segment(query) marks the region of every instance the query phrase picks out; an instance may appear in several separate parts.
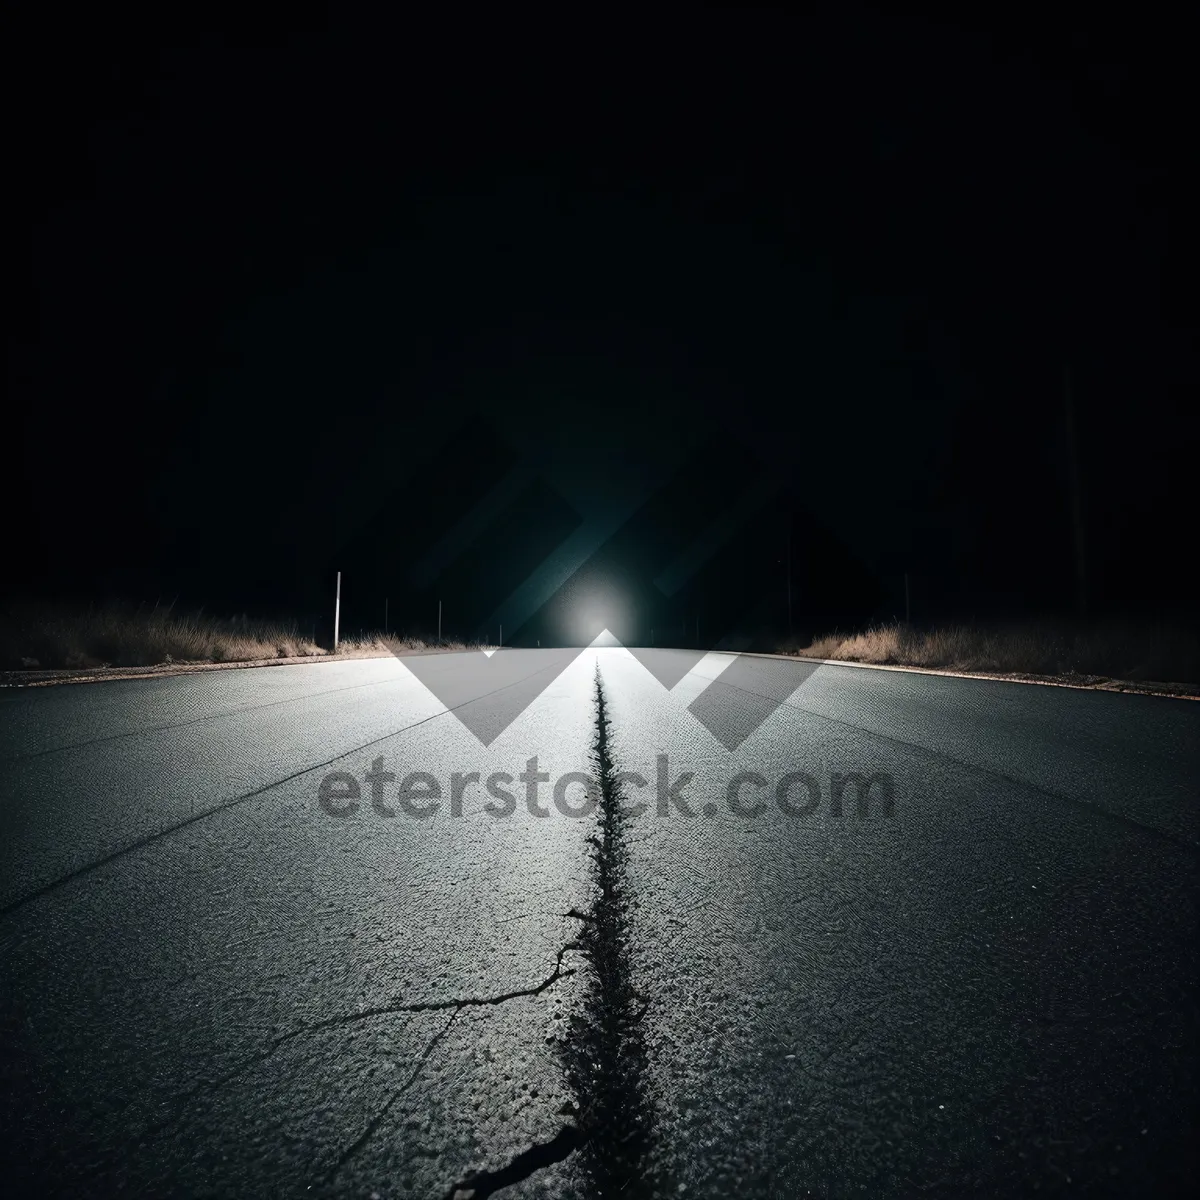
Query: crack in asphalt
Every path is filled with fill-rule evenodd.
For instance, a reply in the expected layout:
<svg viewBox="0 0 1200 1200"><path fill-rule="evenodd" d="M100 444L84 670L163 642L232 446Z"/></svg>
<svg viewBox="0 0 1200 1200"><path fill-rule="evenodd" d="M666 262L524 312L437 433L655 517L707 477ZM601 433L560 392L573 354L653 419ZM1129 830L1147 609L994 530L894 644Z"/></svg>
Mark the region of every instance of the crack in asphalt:
<svg viewBox="0 0 1200 1200"><path fill-rule="evenodd" d="M450 1019L427 1045L406 1082L393 1092L364 1132L339 1158L330 1175L334 1174L365 1145L397 1099L413 1085L430 1054L462 1011L467 1008L497 1006L519 998L540 995L559 980L575 974L575 968L562 966L566 954L578 945L570 941L558 950L554 970L543 980L532 986L494 995L402 1004L381 1005L304 1025L275 1036L263 1050L243 1058L231 1069L216 1079L204 1081L166 1101L174 1110L169 1117L143 1129L127 1143L126 1150L137 1149L167 1133L183 1119L187 1104L199 1096L222 1089L253 1067L267 1061L283 1046L301 1037L387 1015L408 1015L426 1012L451 1011ZM111 1165L109 1159L96 1164L91 1174L101 1173Z"/></svg>
<svg viewBox="0 0 1200 1200"><path fill-rule="evenodd" d="M531 1177L536 1172L565 1159L586 1143L587 1138L576 1125L564 1125L550 1140L533 1145L516 1156L500 1170L479 1172L452 1186L445 1194L445 1200L484 1200L500 1190Z"/></svg>
<svg viewBox="0 0 1200 1200"><path fill-rule="evenodd" d="M445 1024L429 1042L406 1081L392 1093L371 1119L360 1136L343 1151L325 1176L324 1182L327 1186L342 1169L362 1148L366 1146L397 1100L407 1092L417 1080L426 1062L440 1041L444 1038L462 1010L461 1006L456 1007Z"/></svg>
<svg viewBox="0 0 1200 1200"><path fill-rule="evenodd" d="M653 1114L644 1083L648 1057L640 1027L649 1006L634 984L629 947L630 900L623 795L611 744L611 719L598 663L595 678L596 732L592 758L600 792L596 834L589 838L596 899L589 913L571 909L568 915L580 921L579 947L586 966L586 987L580 1012L573 1015L562 1053L564 1069L578 1102L578 1124L585 1172L594 1195L648 1196L654 1189L646 1165L653 1138Z"/></svg>
<svg viewBox="0 0 1200 1200"><path fill-rule="evenodd" d="M280 1037L276 1043L281 1044L302 1032L344 1025L353 1021L382 1015L454 1009L450 1019L425 1050L408 1080L392 1094L372 1119L363 1133L340 1157L325 1179L328 1184L353 1156L366 1146L398 1098L412 1086L429 1055L460 1013L466 1008L498 1005L517 998L539 995L559 980L575 974L575 968L563 968L563 960L568 951L579 948L579 943L573 941L565 944L558 952L554 971L538 985L493 996L395 1006L382 1006L318 1024ZM469 1183L457 1184L451 1189L451 1197L460 1196L483 1197L569 1155L580 1143L581 1136L578 1129L567 1125L548 1143L537 1145L524 1152L499 1172L475 1175Z"/></svg>
<svg viewBox="0 0 1200 1200"><path fill-rule="evenodd" d="M568 942L558 951L555 969L544 981L532 987L486 997L471 997L454 1000L420 1002L409 1005L383 1005L330 1019L281 1036L280 1040L289 1039L300 1034L335 1027L371 1017L400 1013L412 1013L502 1004L513 999L538 995L558 980L575 974L575 967L563 968L563 960L567 952L580 946L577 942Z"/></svg>
<svg viewBox="0 0 1200 1200"><path fill-rule="evenodd" d="M577 1120L561 1126L548 1140L528 1146L498 1170L478 1172L450 1187L450 1200L480 1200L582 1150L585 1178L594 1195L647 1195L653 1189L643 1164L650 1144L652 1114L643 1083L646 1054L639 1028L649 1005L633 986L627 945L629 906L621 790L609 742L610 719L598 663L595 678L596 731L592 759L600 786L597 833L587 839L597 899L588 913L572 908L560 916L581 922L581 934L558 950L553 971L537 984L497 994L379 1005L300 1026L275 1035L263 1050L244 1058L218 1078L202 1082L169 1100L173 1114L130 1139L128 1150L143 1148L179 1124L192 1100L225 1087L296 1039L379 1017L448 1011L450 1017L428 1041L405 1081L388 1095L359 1135L341 1151L323 1179L326 1186L370 1142L400 1098L415 1085L429 1059L464 1009L502 1005L515 999L540 995L560 980L578 973L563 961L572 950L582 953L588 984L581 1010L571 1018L566 1042L560 1051L567 1079L578 1102L563 1109ZM380 738L147 837L0 910L0 916L90 870L211 815L385 740ZM91 1176L115 1166L112 1159L94 1165ZM443 716L450 708L416 724ZM414 726L385 735L390 738Z"/></svg>
<svg viewBox="0 0 1200 1200"><path fill-rule="evenodd" d="M148 834L93 861L69 872L0 907L0 919L90 873L200 822L265 794L288 783L440 718L478 701L518 686L546 671L557 668L558 664L550 664L499 688L479 695L355 747L324 761L302 768L268 784L222 802L180 821Z"/></svg>
<svg viewBox="0 0 1200 1200"><path fill-rule="evenodd" d="M598 663L595 675L595 737L591 758L600 787L597 833L587 838L596 897L589 913L573 907L562 916L581 922L579 940L572 944L584 957L586 986L581 1009L570 1018L567 1040L560 1051L564 1072L577 1102L563 1111L573 1113L576 1122L561 1126L551 1138L526 1148L498 1170L476 1172L449 1186L444 1200L481 1200L581 1151L583 1175L591 1194L601 1198L619 1193L631 1198L653 1194L655 1181L645 1166L652 1140L652 1111L644 1085L646 1053L640 1027L650 1005L633 986L628 943L629 898L621 786L610 746L610 719Z"/></svg>

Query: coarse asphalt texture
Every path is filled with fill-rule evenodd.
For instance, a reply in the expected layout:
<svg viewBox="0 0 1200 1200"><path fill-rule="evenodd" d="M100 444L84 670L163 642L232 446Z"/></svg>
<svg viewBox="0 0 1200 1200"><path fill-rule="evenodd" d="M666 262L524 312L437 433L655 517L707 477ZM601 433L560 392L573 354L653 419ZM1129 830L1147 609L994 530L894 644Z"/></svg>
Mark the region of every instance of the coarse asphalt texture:
<svg viewBox="0 0 1200 1200"><path fill-rule="evenodd" d="M1162 1195L1183 1193L1195 1172L1200 706L1187 701L741 656L601 646L282 666L0 692L0 1037L4 1060L2 1177L11 1195L344 1195L371 1197Z"/></svg>

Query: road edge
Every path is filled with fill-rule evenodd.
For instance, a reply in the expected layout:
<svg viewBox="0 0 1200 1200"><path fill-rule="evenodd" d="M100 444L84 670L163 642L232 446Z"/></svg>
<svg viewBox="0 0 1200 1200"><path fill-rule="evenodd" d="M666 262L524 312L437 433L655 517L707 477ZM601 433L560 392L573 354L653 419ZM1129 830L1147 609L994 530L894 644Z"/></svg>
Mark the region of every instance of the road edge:
<svg viewBox="0 0 1200 1200"><path fill-rule="evenodd" d="M244 670L299 665L311 665L421 656L435 654L468 653L462 649L429 648L421 650L345 655L319 655L222 663L184 662L151 666L69 670L56 672L20 671L0 672L0 688L30 688L85 683L99 683L198 674L224 670ZM44 675L44 678L20 678L24 676Z"/></svg>
<svg viewBox="0 0 1200 1200"><path fill-rule="evenodd" d="M1115 694L1133 694L1183 700L1200 700L1200 686L1156 681L1129 681L1097 676L1078 679L1022 673L1003 674L999 673L958 671L941 668L927 668L904 665L867 663L849 660L826 659L779 653L715 650L711 652L850 668L886 671L1052 687Z"/></svg>

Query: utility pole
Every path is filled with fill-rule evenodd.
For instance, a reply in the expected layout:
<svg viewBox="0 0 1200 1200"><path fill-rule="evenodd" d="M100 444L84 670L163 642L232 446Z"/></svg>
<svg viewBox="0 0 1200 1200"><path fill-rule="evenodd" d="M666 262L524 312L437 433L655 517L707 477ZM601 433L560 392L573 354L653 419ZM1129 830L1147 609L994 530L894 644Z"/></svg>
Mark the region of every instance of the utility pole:
<svg viewBox="0 0 1200 1200"><path fill-rule="evenodd" d="M1082 618L1087 616L1088 602L1083 510L1077 436L1070 369L1069 365L1064 365L1064 410L1067 444L1076 583L1076 601L1078 613Z"/></svg>
<svg viewBox="0 0 1200 1200"><path fill-rule="evenodd" d="M333 652L337 652L339 641L340 611L340 596L341 572L337 571L337 576L335 606L334 634L333 643Z"/></svg>
<svg viewBox="0 0 1200 1200"><path fill-rule="evenodd" d="M910 606L910 596L909 573L907 570L904 575L905 599L905 624L910 624L911 615Z"/></svg>
<svg viewBox="0 0 1200 1200"><path fill-rule="evenodd" d="M385 636L387 635L389 627L389 602L390 598L385 597Z"/></svg>
<svg viewBox="0 0 1200 1200"><path fill-rule="evenodd" d="M502 622L499 626L499 636L498 647L502 646Z"/></svg>
<svg viewBox="0 0 1200 1200"><path fill-rule="evenodd" d="M440 644L442 636L442 600L439 599L438 606L438 640Z"/></svg>

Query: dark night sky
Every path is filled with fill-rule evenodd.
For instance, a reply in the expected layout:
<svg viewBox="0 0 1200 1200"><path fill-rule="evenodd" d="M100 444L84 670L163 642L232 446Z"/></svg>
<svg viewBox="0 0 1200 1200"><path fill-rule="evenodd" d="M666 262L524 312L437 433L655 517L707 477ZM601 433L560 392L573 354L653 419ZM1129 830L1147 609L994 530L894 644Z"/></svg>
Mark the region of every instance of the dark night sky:
<svg viewBox="0 0 1200 1200"><path fill-rule="evenodd" d="M945 26L849 11L834 23L759 13L690 15L654 26L613 15L602 27L484 24L472 9L452 25L373 35L354 28L217 37L129 28L31 29L19 40L20 126L9 153L20 216L8 216L15 252L6 510L11 563L27 581L96 580L115 563L154 571L186 563L193 601L287 607L295 581L337 566L365 525L388 561L408 561L438 532L439 506L404 489L455 490L474 435L535 464L589 521L655 489L672 464L708 454L714 489L729 486L720 446L746 443L784 478L800 546L836 543L888 588L908 566L931 613L1034 612L1070 604L1072 573L1062 365L1073 364L1093 609L1184 609L1195 506L1185 414L1196 394L1187 177L1196 166L1185 65L1168 29Z"/></svg>

